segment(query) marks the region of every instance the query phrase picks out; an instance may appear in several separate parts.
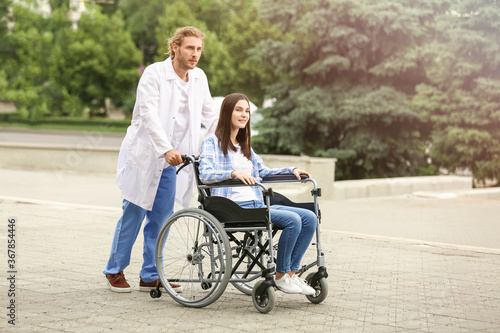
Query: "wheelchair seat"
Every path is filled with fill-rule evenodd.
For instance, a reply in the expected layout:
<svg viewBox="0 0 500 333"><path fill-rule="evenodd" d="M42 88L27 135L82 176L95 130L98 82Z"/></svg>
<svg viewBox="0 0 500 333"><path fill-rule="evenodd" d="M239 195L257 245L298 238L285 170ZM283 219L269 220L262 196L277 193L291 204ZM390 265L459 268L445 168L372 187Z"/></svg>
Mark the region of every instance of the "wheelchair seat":
<svg viewBox="0 0 500 333"><path fill-rule="evenodd" d="M256 227L261 226L265 227L268 223L269 220L268 215L267 208L243 208L233 201L223 197L209 196L204 199L204 209L216 217L220 222L225 224L226 226L237 227Z"/></svg>
<svg viewBox="0 0 500 333"><path fill-rule="evenodd" d="M227 198L214 196L210 196L210 188L200 188L200 185L204 185L201 181L199 175L199 163L197 160L194 164L194 168L198 190L198 201L203 205L203 209L211 214L228 227L266 227L269 221L269 216L267 208L243 208L233 201ZM238 184L240 181L229 180L218 184L229 184Z"/></svg>

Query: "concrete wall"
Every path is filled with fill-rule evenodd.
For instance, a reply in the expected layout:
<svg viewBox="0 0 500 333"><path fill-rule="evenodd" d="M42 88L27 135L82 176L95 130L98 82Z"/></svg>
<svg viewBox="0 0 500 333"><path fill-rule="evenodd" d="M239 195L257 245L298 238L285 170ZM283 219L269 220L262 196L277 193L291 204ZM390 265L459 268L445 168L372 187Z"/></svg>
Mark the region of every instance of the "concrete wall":
<svg viewBox="0 0 500 333"><path fill-rule="evenodd" d="M83 173L106 174L115 174L118 154L117 148L109 148L93 147L92 150L83 145L79 147L59 145L45 145L0 144L0 168L36 170L53 171L57 173Z"/></svg>
<svg viewBox="0 0 500 333"><path fill-rule="evenodd" d="M335 182L333 188L333 199L344 199L402 195L417 192L437 192L463 190L468 190L472 189L472 178L461 176L426 176L422 177L403 177L395 178L342 181Z"/></svg>
<svg viewBox="0 0 500 333"><path fill-rule="evenodd" d="M327 200L401 195L422 191L440 192L447 191L468 190L472 189L472 178L455 176L435 176L343 181L334 181L336 159L328 158L314 158L302 156L262 155L266 165L271 168L278 167L292 166L310 171L322 192L323 198ZM85 141L76 145L52 144L42 144L38 145L28 144L0 143L0 168L52 171L61 176L67 173L86 173L115 175L118 152L116 147L99 147ZM283 193L295 201L306 201L310 199L311 184L290 183L292 184L269 184L274 190Z"/></svg>
<svg viewBox="0 0 500 333"><path fill-rule="evenodd" d="M263 155L262 155L265 165L271 168L277 168L291 166L305 170L311 173L313 179L317 182L317 186L322 189L322 196L326 198L331 198L333 194L333 189L336 159L330 158L313 158L306 156ZM274 183L267 185L275 190L289 197L295 201L309 201L313 187L312 183L300 184L302 183L278 184Z"/></svg>

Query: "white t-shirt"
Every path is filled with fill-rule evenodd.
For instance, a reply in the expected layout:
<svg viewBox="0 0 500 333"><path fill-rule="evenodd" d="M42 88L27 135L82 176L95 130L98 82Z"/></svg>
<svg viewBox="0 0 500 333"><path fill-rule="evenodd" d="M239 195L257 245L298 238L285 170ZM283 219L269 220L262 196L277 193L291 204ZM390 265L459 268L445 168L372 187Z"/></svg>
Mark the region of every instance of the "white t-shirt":
<svg viewBox="0 0 500 333"><path fill-rule="evenodd" d="M235 146L237 150L236 153L229 148L229 154L231 155L233 164L232 166L233 170L243 172L252 175L252 171L253 167L252 161L247 159L243 154L240 148L239 144ZM248 186L242 187L233 187L232 190L231 200L238 202L243 201L257 200L254 190Z"/></svg>
<svg viewBox="0 0 500 333"><path fill-rule="evenodd" d="M187 82L178 77L176 79L176 86L179 91L179 109L177 114L175 117L175 125L171 143L174 149L178 149L178 145L184 138L188 130L190 115L188 101L189 81Z"/></svg>

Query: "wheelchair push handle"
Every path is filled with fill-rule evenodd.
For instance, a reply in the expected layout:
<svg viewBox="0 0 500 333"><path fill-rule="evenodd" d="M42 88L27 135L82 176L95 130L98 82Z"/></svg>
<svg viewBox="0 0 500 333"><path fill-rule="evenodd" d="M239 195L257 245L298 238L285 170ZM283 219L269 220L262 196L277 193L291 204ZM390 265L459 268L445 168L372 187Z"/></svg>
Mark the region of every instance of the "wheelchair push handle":
<svg viewBox="0 0 500 333"><path fill-rule="evenodd" d="M188 155L184 154L183 156L182 154L183 165L177 169L176 174L178 174L182 169L190 164L195 162L196 158L194 156L190 155Z"/></svg>

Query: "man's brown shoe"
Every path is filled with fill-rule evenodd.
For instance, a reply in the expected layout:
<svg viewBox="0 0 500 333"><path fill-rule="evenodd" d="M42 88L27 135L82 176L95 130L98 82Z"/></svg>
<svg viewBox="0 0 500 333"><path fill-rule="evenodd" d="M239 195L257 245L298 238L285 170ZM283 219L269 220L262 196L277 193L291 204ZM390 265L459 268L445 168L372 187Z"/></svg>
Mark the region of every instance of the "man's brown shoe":
<svg viewBox="0 0 500 333"><path fill-rule="evenodd" d="M177 284L169 283L170 286L175 292L180 293L184 290L183 289L181 285Z"/></svg>
<svg viewBox="0 0 500 333"><path fill-rule="evenodd" d="M131 292L131 289L125 278L123 271L116 274L106 274L106 277L109 285L112 291L117 292L125 293L127 292Z"/></svg>
<svg viewBox="0 0 500 333"><path fill-rule="evenodd" d="M161 283L158 279L154 281L150 282L145 282L141 279L140 281L139 288L140 291L149 291L156 288L158 283L162 284ZM182 291L182 287L181 285L169 283L172 289L178 293L181 293ZM163 286L160 286L161 289L164 290Z"/></svg>

